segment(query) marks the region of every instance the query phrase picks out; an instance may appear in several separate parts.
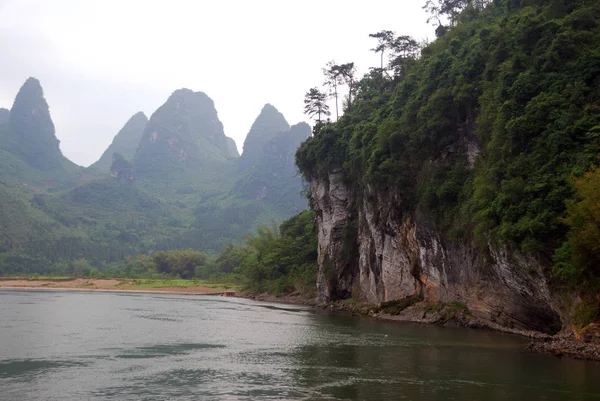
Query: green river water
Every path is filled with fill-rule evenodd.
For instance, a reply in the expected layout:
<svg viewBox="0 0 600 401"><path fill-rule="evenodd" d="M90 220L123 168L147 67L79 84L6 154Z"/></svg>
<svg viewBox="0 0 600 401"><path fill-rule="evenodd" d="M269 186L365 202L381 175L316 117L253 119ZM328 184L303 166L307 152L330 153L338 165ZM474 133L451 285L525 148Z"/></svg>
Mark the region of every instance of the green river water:
<svg viewBox="0 0 600 401"><path fill-rule="evenodd" d="M0 290L0 400L374 400L600 400L600 364L533 354L523 351L528 341L521 337L485 331L388 322L324 313L301 307L265 303L233 298L147 294Z"/></svg>

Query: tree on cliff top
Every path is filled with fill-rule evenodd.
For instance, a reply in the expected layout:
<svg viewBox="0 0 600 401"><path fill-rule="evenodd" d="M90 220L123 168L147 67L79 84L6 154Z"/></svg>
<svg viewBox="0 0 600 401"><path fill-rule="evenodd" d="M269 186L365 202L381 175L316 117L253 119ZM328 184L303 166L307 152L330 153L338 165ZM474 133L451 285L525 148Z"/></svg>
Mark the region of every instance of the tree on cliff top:
<svg viewBox="0 0 600 401"><path fill-rule="evenodd" d="M383 75L384 69L384 55L385 51L390 49L392 47L392 43L394 39L394 35L395 35L393 31L385 30L372 34L369 34L369 37L374 38L378 40L377 46L370 50L376 53L380 53L380 70Z"/></svg>
<svg viewBox="0 0 600 401"><path fill-rule="evenodd" d="M327 104L327 95L321 91L317 87L313 87L305 94L304 105L305 103L304 112L311 118L317 117L316 120L317 124L319 124L323 121L322 117L326 117L331 115L329 108Z"/></svg>

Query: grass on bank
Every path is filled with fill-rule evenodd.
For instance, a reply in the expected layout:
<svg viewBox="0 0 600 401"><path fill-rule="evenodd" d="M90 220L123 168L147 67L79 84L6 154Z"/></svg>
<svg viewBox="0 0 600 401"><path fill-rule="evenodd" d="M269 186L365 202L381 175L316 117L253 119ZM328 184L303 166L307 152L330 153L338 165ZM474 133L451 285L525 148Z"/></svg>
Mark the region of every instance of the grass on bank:
<svg viewBox="0 0 600 401"><path fill-rule="evenodd" d="M203 287L236 290L242 286L234 283L216 283L205 280L191 279L192 280L180 279L137 279L135 280L129 280L135 283L131 287L142 288L155 288L178 287L183 287L181 288L202 286Z"/></svg>
<svg viewBox="0 0 600 401"><path fill-rule="evenodd" d="M56 282L71 281L76 279L76 277L66 276L51 276L29 275L19 275L15 276L0 276L0 281L15 281L19 280L34 281L47 281Z"/></svg>

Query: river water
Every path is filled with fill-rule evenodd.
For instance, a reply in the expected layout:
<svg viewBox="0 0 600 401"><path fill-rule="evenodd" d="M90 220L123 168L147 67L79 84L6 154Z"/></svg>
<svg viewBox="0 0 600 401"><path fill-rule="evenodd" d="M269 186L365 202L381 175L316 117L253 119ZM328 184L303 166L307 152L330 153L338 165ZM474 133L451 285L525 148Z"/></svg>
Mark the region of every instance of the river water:
<svg viewBox="0 0 600 401"><path fill-rule="evenodd" d="M375 321L371 319L327 314L300 307L263 303L233 298L147 294L0 290L0 400L38 400L388 400L600 400L600 364L531 354L523 351L528 340L515 336L473 330Z"/></svg>

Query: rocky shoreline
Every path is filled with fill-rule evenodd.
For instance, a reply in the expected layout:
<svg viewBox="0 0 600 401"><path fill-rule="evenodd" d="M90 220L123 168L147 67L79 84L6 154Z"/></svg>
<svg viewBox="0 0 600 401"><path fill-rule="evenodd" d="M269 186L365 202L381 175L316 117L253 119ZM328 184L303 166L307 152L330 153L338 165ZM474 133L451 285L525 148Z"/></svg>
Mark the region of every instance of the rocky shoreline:
<svg viewBox="0 0 600 401"><path fill-rule="evenodd" d="M403 305L399 303L391 303L374 305L362 302L342 301L319 303L312 299L307 299L297 295L276 296L268 294L237 294L236 296L260 301L309 306L318 309L351 314L357 316L365 316L380 320L449 326L456 326L475 329L495 331L523 336L532 339L531 343L526 347L526 351L559 357L566 357L591 361L600 361L600 336L595 335L579 338L572 334L559 334L552 336L541 332L513 329L475 317L467 310L457 304L429 304L422 302L416 302L409 305Z"/></svg>
<svg viewBox="0 0 600 401"><path fill-rule="evenodd" d="M587 343L577 339L574 335L570 335L566 336L559 336L546 341L540 340L532 342L527 348L528 351L559 357L565 357L593 361L600 361L600 344L596 343Z"/></svg>

